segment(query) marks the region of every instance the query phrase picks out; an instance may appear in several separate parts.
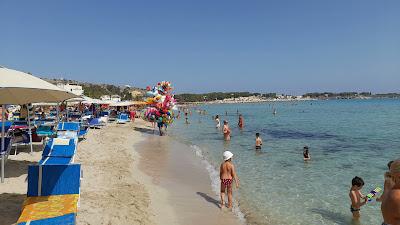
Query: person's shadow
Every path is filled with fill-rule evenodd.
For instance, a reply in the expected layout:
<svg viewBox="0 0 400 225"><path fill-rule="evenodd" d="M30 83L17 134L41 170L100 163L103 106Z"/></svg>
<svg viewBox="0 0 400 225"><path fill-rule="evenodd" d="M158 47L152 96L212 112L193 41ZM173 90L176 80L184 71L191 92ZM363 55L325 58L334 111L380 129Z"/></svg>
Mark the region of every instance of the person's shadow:
<svg viewBox="0 0 400 225"><path fill-rule="evenodd" d="M220 208L220 202L217 200L204 193L200 192L197 192L198 195L202 197L208 202L213 204L219 208Z"/></svg>
<svg viewBox="0 0 400 225"><path fill-rule="evenodd" d="M319 208L314 208L310 210L313 213L319 214L320 215L327 220L329 220L337 224L358 224L360 224L355 221L351 220L351 218L344 215L340 213L334 212L327 210Z"/></svg>

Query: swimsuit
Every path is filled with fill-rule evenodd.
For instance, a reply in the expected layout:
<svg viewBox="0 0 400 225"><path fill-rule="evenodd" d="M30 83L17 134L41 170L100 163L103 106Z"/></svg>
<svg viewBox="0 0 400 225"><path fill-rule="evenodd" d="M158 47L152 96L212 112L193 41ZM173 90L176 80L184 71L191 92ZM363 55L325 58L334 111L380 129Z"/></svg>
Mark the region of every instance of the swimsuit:
<svg viewBox="0 0 400 225"><path fill-rule="evenodd" d="M232 181L232 179L221 179L221 183L222 183L224 188L226 188L227 186L227 188L231 187Z"/></svg>
<svg viewBox="0 0 400 225"><path fill-rule="evenodd" d="M261 146L257 146L255 147L257 150L261 149Z"/></svg>
<svg viewBox="0 0 400 225"><path fill-rule="evenodd" d="M350 210L352 213L355 212L360 211L360 209L353 208L353 206L350 206Z"/></svg>

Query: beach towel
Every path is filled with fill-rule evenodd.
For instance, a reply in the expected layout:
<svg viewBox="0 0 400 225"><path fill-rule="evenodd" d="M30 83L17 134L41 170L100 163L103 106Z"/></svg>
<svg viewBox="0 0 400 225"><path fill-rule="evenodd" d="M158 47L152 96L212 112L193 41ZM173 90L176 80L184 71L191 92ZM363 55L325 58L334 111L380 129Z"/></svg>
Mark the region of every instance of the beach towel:
<svg viewBox="0 0 400 225"><path fill-rule="evenodd" d="M39 224L75 224L75 219L77 211L77 205L79 198L79 194L72 194L68 195L59 195L36 197L29 197L24 201L21 215L18 220L17 224L25 224L29 223L30 225Z"/></svg>

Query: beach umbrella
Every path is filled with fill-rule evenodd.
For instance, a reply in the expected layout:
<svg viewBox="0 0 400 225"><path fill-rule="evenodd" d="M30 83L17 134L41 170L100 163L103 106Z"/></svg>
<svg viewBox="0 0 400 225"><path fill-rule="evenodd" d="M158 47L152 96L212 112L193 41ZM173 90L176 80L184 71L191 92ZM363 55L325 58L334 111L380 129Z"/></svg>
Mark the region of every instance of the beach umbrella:
<svg viewBox="0 0 400 225"><path fill-rule="evenodd" d="M47 102L61 102L68 99L78 97L77 96L41 79L26 73L6 68L0 66L0 105L5 109L5 105L11 104L26 105L30 103ZM1 145L2 151L4 151L5 139L5 130L4 126L5 120L2 116L2 136ZM29 135L31 152L33 151L30 121L30 118L28 118ZM1 165L1 181L4 182L4 156ZM28 115L30 115L29 108L28 106Z"/></svg>

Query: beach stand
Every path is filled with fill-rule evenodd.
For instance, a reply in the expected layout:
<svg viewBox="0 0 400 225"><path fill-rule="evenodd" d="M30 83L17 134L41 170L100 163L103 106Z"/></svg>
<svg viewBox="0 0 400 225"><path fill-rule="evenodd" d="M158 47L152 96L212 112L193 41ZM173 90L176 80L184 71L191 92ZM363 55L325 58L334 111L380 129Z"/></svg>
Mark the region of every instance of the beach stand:
<svg viewBox="0 0 400 225"><path fill-rule="evenodd" d="M0 106L1 104L4 110L7 104L11 104L26 105L30 103L45 102L61 102L67 99L78 97L77 96L41 79L26 73L6 68L0 66ZM5 130L4 125L5 121L3 118L2 123L2 147L5 143ZM28 118L29 134L31 152L33 152L32 140L30 128L30 118ZM1 182L4 183L4 169L2 166L1 178ZM28 106L28 115L30 115L29 110Z"/></svg>

